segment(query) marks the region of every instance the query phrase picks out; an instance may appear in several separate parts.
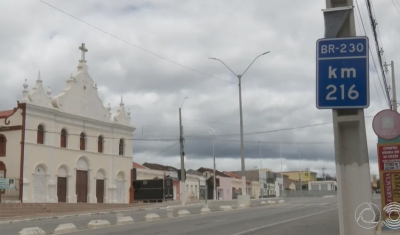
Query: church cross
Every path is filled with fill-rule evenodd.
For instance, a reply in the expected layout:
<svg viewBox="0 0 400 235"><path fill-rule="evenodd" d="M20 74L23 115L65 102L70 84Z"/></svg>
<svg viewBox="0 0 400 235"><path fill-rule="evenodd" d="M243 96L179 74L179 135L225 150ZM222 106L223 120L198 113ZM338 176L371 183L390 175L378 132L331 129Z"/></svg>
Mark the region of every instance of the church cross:
<svg viewBox="0 0 400 235"><path fill-rule="evenodd" d="M81 44L83 45L78 48L82 51L81 54L81 60L84 61L85 61L85 52L88 52L88 50L89 49L85 48L85 43L83 43Z"/></svg>

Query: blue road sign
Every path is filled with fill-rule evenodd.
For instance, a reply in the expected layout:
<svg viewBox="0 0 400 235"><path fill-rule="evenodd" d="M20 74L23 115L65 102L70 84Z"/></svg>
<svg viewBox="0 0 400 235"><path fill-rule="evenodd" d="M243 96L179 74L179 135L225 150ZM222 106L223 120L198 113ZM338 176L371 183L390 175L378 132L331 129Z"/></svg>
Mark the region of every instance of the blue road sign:
<svg viewBox="0 0 400 235"><path fill-rule="evenodd" d="M329 38L319 39L317 42L316 63L317 61L316 74L317 78L316 83L316 105L318 109L335 109L358 108L365 108L369 107L370 100L369 87L369 43L367 37L349 37L347 38Z"/></svg>

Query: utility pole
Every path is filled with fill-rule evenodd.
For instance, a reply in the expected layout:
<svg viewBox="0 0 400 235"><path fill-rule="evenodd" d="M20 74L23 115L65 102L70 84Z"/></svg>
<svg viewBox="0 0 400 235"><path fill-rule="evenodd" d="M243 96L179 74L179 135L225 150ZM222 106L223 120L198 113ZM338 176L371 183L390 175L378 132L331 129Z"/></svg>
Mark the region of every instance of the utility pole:
<svg viewBox="0 0 400 235"><path fill-rule="evenodd" d="M216 178L216 166L215 151L215 147L214 149L215 143L215 139L213 142L213 191L214 197L213 197L215 201L217 199L217 195Z"/></svg>
<svg viewBox="0 0 400 235"><path fill-rule="evenodd" d="M375 235L375 229L366 229L359 225L354 218L358 207L365 203L372 203L370 172L366 133L364 112L364 108L350 108L346 109L340 108L333 108L332 112L334 136L335 155L337 182L338 210L340 235ZM353 0L326 0L326 9L322 10L324 15L325 27L325 38L341 38L356 37ZM368 49L365 47L365 53L368 54Z"/></svg>
<svg viewBox="0 0 400 235"><path fill-rule="evenodd" d="M300 154L300 150L298 150L299 165L299 176L300 190L302 190L302 179L301 175L302 171L301 170L301 161Z"/></svg>
<svg viewBox="0 0 400 235"><path fill-rule="evenodd" d="M282 166L282 160L283 156L282 151L282 146L280 143L280 150L281 166L281 174L282 184L282 188L279 188L283 190L281 192L282 194L282 198L284 195L284 180Z"/></svg>
<svg viewBox="0 0 400 235"><path fill-rule="evenodd" d="M261 143L259 140L259 148L260 154L259 152L260 164L260 169L262 169L262 158L261 155L262 157L261 150L262 152L261 147Z"/></svg>
<svg viewBox="0 0 400 235"><path fill-rule="evenodd" d="M261 171L262 173L262 165L261 150L261 141L259 141L259 149L260 153L259 154L260 162L260 166L259 175ZM264 192L264 187L260 187L261 191L262 198L263 198ZM264 185L264 183L262 180L262 184Z"/></svg>
<svg viewBox="0 0 400 235"><path fill-rule="evenodd" d="M184 147L183 128L182 123L181 110L183 106L185 99L189 98L187 97L185 97L180 108L179 109L179 130L180 137L179 139L180 143L180 147L181 167L181 185L180 183L181 199L182 205L185 205L186 203L186 195L185 176L184 157L185 156Z"/></svg>
<svg viewBox="0 0 400 235"><path fill-rule="evenodd" d="M181 108L179 108L179 116L180 142L180 148L181 166L181 172L180 170L181 178L181 187L180 185L181 193L181 199L182 205L185 205L186 203L186 195L185 190L186 192L185 185L185 176L184 171L185 173L184 166L184 151L183 134L183 130L181 114Z"/></svg>
<svg viewBox="0 0 400 235"><path fill-rule="evenodd" d="M395 62L391 61L392 80L392 90L393 94L392 103L393 110L397 112L397 102L396 87L395 78L394 63Z"/></svg>

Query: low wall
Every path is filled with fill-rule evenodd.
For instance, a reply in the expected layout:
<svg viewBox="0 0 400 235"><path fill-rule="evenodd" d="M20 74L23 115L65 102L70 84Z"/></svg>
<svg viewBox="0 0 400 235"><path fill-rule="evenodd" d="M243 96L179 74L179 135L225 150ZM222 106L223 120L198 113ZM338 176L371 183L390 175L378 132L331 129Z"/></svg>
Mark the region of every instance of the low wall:
<svg viewBox="0 0 400 235"><path fill-rule="evenodd" d="M337 195L337 191L329 190L283 190L280 195L283 195L283 197L319 197L328 196Z"/></svg>

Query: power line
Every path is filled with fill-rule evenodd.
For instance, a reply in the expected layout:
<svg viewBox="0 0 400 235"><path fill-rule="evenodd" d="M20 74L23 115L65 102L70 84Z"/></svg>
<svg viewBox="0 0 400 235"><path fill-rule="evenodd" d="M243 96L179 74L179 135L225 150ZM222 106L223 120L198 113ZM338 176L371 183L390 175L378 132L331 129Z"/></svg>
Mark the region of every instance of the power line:
<svg viewBox="0 0 400 235"><path fill-rule="evenodd" d="M395 4L394 0L392 0L392 2L399 14L400 14L400 10L398 9L396 4ZM399 4L399 8L400 6L399 2L395 1Z"/></svg>
<svg viewBox="0 0 400 235"><path fill-rule="evenodd" d="M364 32L364 36L367 36L366 30L365 28L363 19L361 13L360 8L358 4L358 1L356 0L357 9L358 11L360 20L359 20L358 20L358 24L361 32L361 27L360 22L361 20L362 26L362 28ZM378 70L376 65L375 60L370 47L367 48L369 48L369 52L373 61L373 62L375 69L377 72L378 81L380 85L384 95L385 93L382 84L382 83L379 76ZM378 97L379 100L382 106L383 106L376 84L375 80L373 80L374 86L376 90ZM355 18L357 19L359 18ZM386 98L385 99L386 101Z"/></svg>
<svg viewBox="0 0 400 235"><path fill-rule="evenodd" d="M297 127L285 128L278 129L272 130L263 131L253 132L249 132L243 134L245 135L253 135L270 133L277 132L292 130L301 129L312 127L320 126L334 123L332 122L325 122L323 123L311 124ZM233 134L228 134L212 135L214 134L208 135L186 135L185 138L200 138L204 137L209 138L221 137L238 136L239 134L240 133L237 133ZM364 116L364 118L369 118L374 116Z"/></svg>
<svg viewBox="0 0 400 235"><path fill-rule="evenodd" d="M146 161L152 158L161 154L162 153L164 153L168 150L174 146L178 143L180 142L178 141L177 141L172 144L164 148L149 156L142 160L145 161ZM143 158L139 158L139 160L141 159Z"/></svg>
<svg viewBox="0 0 400 235"><path fill-rule="evenodd" d="M100 28L97 27L83 20L64 11L42 0L39 0L39 1L60 12L67 15L72 18L81 22L101 32L110 36L127 44L159 58L163 60L165 60L176 65L205 76L223 81L229 83L236 84L236 82L229 81L224 79L218 78L195 69L189 67L179 63L171 60L155 53L141 47L125 40Z"/></svg>
<svg viewBox="0 0 400 235"><path fill-rule="evenodd" d="M277 132L285 131L290 130L301 129L311 127L319 126L333 123L331 122L327 122L325 123L321 123L308 125L297 127L287 128L272 130L264 131L252 132L244 133L244 135L253 135L270 133ZM233 136L237 136L240 134L236 133L234 134L230 134L212 135L196 135L188 136L187 134L186 138L190 138L205 137L224 137Z"/></svg>
<svg viewBox="0 0 400 235"><path fill-rule="evenodd" d="M385 89L386 94L388 103L390 109L392 109L392 105L390 101L391 100L390 97L389 90L386 79L384 67L384 64L382 60L382 56L384 52L382 48L381 50L380 48L377 35L377 29L376 31L377 25L376 21L374 18L372 14L371 3L370 5L370 0L366 0L366 3L369 15L371 26L373 32L373 36L375 41L375 45L377 52L378 59L382 74L382 78L384 83Z"/></svg>

